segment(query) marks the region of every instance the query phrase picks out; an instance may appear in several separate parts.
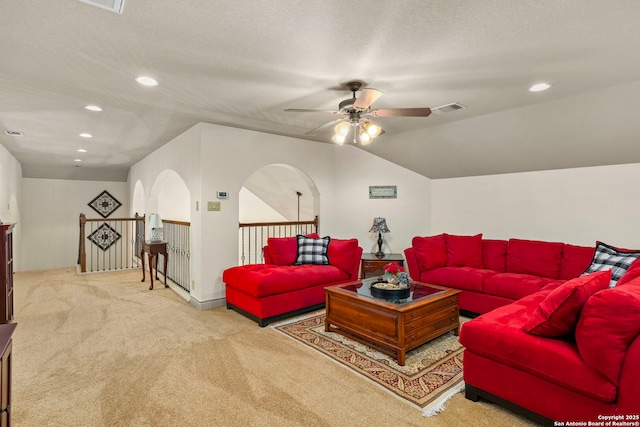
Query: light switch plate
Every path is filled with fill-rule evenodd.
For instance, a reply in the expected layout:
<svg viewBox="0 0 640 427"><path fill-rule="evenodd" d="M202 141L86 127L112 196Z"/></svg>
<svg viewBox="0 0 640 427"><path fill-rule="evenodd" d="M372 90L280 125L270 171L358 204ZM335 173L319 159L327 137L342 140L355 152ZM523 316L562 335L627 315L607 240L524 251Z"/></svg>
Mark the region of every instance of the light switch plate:
<svg viewBox="0 0 640 427"><path fill-rule="evenodd" d="M208 201L207 204L207 210L210 211L219 211L221 210L221 206L220 202Z"/></svg>

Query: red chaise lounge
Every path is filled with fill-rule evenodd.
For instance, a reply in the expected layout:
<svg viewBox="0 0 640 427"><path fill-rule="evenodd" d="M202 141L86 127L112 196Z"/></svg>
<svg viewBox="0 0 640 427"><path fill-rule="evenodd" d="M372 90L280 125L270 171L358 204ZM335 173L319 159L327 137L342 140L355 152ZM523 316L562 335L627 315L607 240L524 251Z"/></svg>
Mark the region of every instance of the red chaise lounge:
<svg viewBox="0 0 640 427"><path fill-rule="evenodd" d="M325 287L331 285L357 280L363 248L359 247L357 239L320 238L316 235L279 238L269 238L267 244L263 249L265 263L233 267L224 271L222 279L226 286L226 296L227 308L232 309L256 321L262 327L276 320L323 307L325 302ZM298 245L301 237L306 242L314 241L319 246L324 245L323 239L327 239L327 243L324 247L327 264L316 264L323 256L309 257L302 256ZM296 266L296 260L303 263Z"/></svg>

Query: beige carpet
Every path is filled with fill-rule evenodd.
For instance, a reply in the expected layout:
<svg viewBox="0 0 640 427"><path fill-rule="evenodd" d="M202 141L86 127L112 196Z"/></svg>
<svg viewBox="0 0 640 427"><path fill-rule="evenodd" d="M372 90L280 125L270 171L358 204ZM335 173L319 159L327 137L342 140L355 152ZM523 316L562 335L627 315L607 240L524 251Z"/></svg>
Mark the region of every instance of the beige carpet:
<svg viewBox="0 0 640 427"><path fill-rule="evenodd" d="M345 374L345 369L317 352L270 328L260 328L255 323L224 307L202 311L195 309L169 289L162 287L149 291L138 270L84 275L77 275L74 268L36 272L18 273L15 278L15 320L18 324L14 338L12 418L14 426L390 426L523 426L529 423L500 408L484 402L472 403L459 394L448 402L446 411L430 418L359 376Z"/></svg>
<svg viewBox="0 0 640 427"><path fill-rule="evenodd" d="M465 388L462 378L463 348L460 344L457 336L450 332L406 353L405 366L398 365L395 359L376 350L346 337L338 333L325 331L325 313L321 311L309 316L276 326L276 329L317 350L361 375L422 410L425 415L433 415L444 409L443 403Z"/></svg>

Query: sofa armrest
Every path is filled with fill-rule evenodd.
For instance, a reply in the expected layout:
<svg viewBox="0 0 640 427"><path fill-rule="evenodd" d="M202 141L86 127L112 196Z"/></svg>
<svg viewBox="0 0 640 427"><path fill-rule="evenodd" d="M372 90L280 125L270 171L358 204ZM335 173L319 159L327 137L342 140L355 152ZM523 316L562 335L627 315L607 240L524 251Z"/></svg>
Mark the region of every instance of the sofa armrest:
<svg viewBox="0 0 640 427"><path fill-rule="evenodd" d="M628 348L624 358L620 375L617 402L617 412L621 414L638 414L640 407L638 401L638 396L640 396L640 337L638 335Z"/></svg>
<svg viewBox="0 0 640 427"><path fill-rule="evenodd" d="M350 275L350 280L355 281L359 279L359 274L361 263L362 256L363 252L363 248L358 246L358 248L354 256L352 267L350 271L348 272Z"/></svg>
<svg viewBox="0 0 640 427"><path fill-rule="evenodd" d="M407 262L407 271L410 277L414 280L420 280L421 274L415 252L412 247L411 247L404 250L404 254Z"/></svg>

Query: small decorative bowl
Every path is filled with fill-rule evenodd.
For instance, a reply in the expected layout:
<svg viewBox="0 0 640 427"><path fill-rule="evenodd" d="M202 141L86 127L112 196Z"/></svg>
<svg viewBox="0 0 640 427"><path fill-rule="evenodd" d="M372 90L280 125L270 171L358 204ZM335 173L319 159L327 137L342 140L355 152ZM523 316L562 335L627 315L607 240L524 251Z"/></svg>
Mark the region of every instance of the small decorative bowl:
<svg viewBox="0 0 640 427"><path fill-rule="evenodd" d="M410 287L399 289L389 288L389 283L383 280L378 280L371 283L370 288L371 295L376 298L388 300L395 301L408 298L410 295ZM375 286L379 284L383 284L386 286Z"/></svg>

